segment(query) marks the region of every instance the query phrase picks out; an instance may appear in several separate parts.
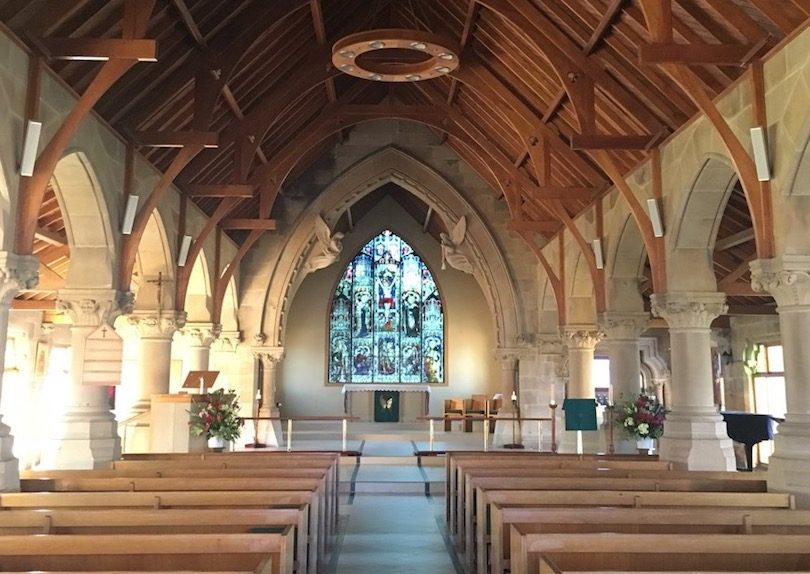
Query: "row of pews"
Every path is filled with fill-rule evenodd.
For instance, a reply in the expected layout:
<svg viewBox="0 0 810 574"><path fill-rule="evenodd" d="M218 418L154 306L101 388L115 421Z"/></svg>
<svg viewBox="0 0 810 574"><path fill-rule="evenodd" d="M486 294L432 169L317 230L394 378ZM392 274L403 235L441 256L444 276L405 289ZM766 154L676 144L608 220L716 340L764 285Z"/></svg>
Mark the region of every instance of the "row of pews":
<svg viewBox="0 0 810 574"><path fill-rule="evenodd" d="M252 453L146 455L116 462L110 470L23 471L20 493L0 493L0 572L40 571L45 572L257 572L265 574L314 574L325 569L338 523L338 453Z"/></svg>
<svg viewBox="0 0 810 574"><path fill-rule="evenodd" d="M796 510L792 495L768 492L765 479L757 474L679 470L655 457L626 455L604 456L557 455L538 453L457 453L447 453L446 514L448 529L467 572L502 574L547 574L609 572L810 572L810 511Z"/></svg>

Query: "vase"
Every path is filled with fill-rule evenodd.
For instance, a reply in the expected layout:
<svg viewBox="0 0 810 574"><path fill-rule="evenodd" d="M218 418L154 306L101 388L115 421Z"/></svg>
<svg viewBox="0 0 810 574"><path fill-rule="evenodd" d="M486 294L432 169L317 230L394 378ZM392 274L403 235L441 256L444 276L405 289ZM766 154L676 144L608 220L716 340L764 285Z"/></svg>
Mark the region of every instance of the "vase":
<svg viewBox="0 0 810 574"><path fill-rule="evenodd" d="M217 436L212 436L208 438L207 444L210 450L215 451L223 451L227 443L227 442L223 437Z"/></svg>
<svg viewBox="0 0 810 574"><path fill-rule="evenodd" d="M645 437L643 438L638 438L636 442L637 442L637 448L640 454L650 454L653 449L654 443L654 439L651 437Z"/></svg>

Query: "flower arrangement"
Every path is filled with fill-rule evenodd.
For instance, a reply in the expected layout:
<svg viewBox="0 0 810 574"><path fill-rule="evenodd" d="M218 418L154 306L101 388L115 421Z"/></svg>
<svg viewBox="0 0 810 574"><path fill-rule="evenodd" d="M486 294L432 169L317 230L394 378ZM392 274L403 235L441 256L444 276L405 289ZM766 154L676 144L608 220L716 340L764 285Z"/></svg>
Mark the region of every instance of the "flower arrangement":
<svg viewBox="0 0 810 574"><path fill-rule="evenodd" d="M667 411L657 397L642 393L632 400L626 402L618 407L617 423L631 436L638 439L659 438L663 435L664 423Z"/></svg>
<svg viewBox="0 0 810 574"><path fill-rule="evenodd" d="M196 436L203 435L207 438L219 437L226 441L232 441L239 438L244 421L238 417L239 406L233 390L218 389L207 394L204 400L195 402L190 414L189 424L191 433Z"/></svg>

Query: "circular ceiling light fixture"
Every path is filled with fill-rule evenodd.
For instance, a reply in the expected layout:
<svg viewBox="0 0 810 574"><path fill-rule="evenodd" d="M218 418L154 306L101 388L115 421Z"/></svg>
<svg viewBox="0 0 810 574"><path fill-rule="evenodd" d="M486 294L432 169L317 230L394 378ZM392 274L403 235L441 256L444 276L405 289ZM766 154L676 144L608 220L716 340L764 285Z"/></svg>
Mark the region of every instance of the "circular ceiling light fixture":
<svg viewBox="0 0 810 574"><path fill-rule="evenodd" d="M358 33L347 36L340 40L333 46L332 61L336 68L348 74L359 78L390 82L411 82L431 79L451 73L458 67L460 48L455 42L438 35L422 31L406 29L377 29Z"/></svg>

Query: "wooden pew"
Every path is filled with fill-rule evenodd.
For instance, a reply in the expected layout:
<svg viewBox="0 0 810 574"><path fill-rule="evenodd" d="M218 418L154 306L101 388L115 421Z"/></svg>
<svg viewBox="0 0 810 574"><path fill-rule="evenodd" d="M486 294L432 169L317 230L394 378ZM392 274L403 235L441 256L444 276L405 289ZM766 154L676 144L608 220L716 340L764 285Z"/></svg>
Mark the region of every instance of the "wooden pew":
<svg viewBox="0 0 810 574"><path fill-rule="evenodd" d="M572 490L587 491L628 491L711 492L767 492L767 484L764 480L752 479L748 481L712 479L666 478L624 478L602 477L575 477L529 478L521 477L511 478L507 476L480 478L474 475L468 477L465 483L464 502L464 529L460 536L459 547L463 548L469 564L472 560L472 549L467 547L486 535L486 524L489 513L486 504L479 510L477 503L477 493L478 489L558 491Z"/></svg>
<svg viewBox="0 0 810 574"><path fill-rule="evenodd" d="M705 507L732 508L795 508L795 500L791 495L779 493L698 492L630 491L589 491L493 490L478 488L476 494L477 515L481 518L469 534L469 544L464 554L468 567L472 570L474 560L481 560L486 557L487 527L487 517L491 518L488 509L490 505L513 506L521 505L525 506L620 507L642 508L647 507Z"/></svg>
<svg viewBox="0 0 810 574"><path fill-rule="evenodd" d="M659 461L656 457L643 457L632 455L614 455L610 456L596 455L591 456L569 455L558 455L550 453L528 453L520 454L495 452L497 453L448 453L446 460L446 514L451 532L457 532L463 521L463 510L459 499L461 476L466 466L485 466L489 468L496 466L501 469L514 468L535 468L567 470L593 470L597 469L650 470L662 471L674 469L671 463Z"/></svg>
<svg viewBox="0 0 810 574"><path fill-rule="evenodd" d="M157 491L153 492L78 492L0 493L0 509L13 508L43 509L64 508L80 509L93 508L97 509L130 508L162 509L167 508L207 508L214 507L228 509L266 508L307 505L309 509L309 547L307 560L310 570L318 564L325 564L326 558L320 538L321 529L317 523L319 498L314 491Z"/></svg>
<svg viewBox="0 0 810 574"><path fill-rule="evenodd" d="M509 529L512 524L521 524L525 532L599 532L603 531L645 533L691 533L696 527L701 532L736 534L810 534L810 511L790 510L710 508L668 508L663 514L660 509L636 508L555 508L513 507L494 504L490 506L490 572L502 574L509 562ZM486 556L478 561L478 572L486 572Z"/></svg>
<svg viewBox="0 0 810 574"><path fill-rule="evenodd" d="M496 469L490 464L485 466L475 466L465 465L458 468L457 492L447 495L451 498L455 496L456 500L451 502L457 522L450 521L448 525L451 534L458 543L460 538L458 529L463 522L465 509L464 502L468 479L472 476L480 477L537 478L554 478L569 477L582 478L589 477L655 479L659 478L680 479L719 480L726 484L736 480L748 484L740 486L741 490L754 490L767 491L765 480L751 474L722 471L654 470L647 469L607 468L575 469L557 468L549 469L542 466L522 466L498 465Z"/></svg>
<svg viewBox="0 0 810 574"><path fill-rule="evenodd" d="M85 536L79 535L0 536L0 570L57 570L98 571L122 570L165 571L212 571L235 570L271 574L291 574L293 570L291 557L292 529L288 527L285 532L278 534L126 534Z"/></svg>
<svg viewBox="0 0 810 574"><path fill-rule="evenodd" d="M746 570L807 570L810 566L810 535L787 535L671 534L580 533L572 534L540 534L524 533L519 524L511 526L511 574L535 573L539 571L539 559L542 554L559 566L576 571L631 570L636 566L649 568L653 563L656 569L669 568L692 571L696 569L733 571Z"/></svg>
<svg viewBox="0 0 810 574"><path fill-rule="evenodd" d="M166 471L194 469L239 469L322 468L328 471L327 487L330 494L327 512L331 519L330 530L336 528L338 520L339 497L339 455L332 453L294 453L261 451L248 453L150 453L127 455L127 459L112 462L112 470L139 470Z"/></svg>
<svg viewBox="0 0 810 574"><path fill-rule="evenodd" d="M0 535L41 534L111 534L118 533L141 534L237 533L246 533L255 528L292 526L296 528L296 546L293 559L298 573L308 572L308 514L306 505L301 505L295 508L253 509L241 509L237 512L224 512L219 509L163 509L159 510L133 509L74 510L68 509L26 510L5 510L0 513ZM315 573L315 564L309 572Z"/></svg>

